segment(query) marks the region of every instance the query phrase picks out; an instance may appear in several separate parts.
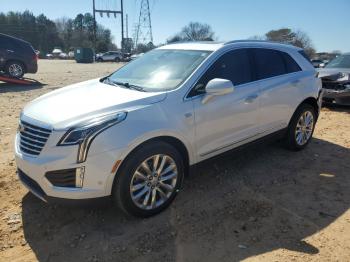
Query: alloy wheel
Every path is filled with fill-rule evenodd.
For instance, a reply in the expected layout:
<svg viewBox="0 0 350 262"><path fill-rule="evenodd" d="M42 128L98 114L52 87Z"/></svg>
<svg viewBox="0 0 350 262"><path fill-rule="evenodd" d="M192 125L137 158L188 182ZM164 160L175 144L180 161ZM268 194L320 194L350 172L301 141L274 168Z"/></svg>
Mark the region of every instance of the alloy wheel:
<svg viewBox="0 0 350 262"><path fill-rule="evenodd" d="M306 144L310 139L312 135L314 127L314 118L313 114L309 111L305 111L300 117L297 123L295 134L296 143L300 146L302 146Z"/></svg>
<svg viewBox="0 0 350 262"><path fill-rule="evenodd" d="M9 74L14 77L18 77L22 75L23 74L23 70L21 66L18 64L11 64L9 67Z"/></svg>
<svg viewBox="0 0 350 262"><path fill-rule="evenodd" d="M130 192L132 200L136 206L144 210L151 210L157 208L166 202L174 193L178 177L178 169L174 160L170 156L162 154L157 154L143 161L137 168L132 177L130 185Z"/></svg>

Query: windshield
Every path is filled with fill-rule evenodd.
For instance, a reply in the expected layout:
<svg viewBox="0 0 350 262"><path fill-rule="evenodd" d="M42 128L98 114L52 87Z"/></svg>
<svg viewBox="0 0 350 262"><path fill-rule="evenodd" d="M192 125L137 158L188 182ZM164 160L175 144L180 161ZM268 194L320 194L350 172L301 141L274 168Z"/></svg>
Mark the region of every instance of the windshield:
<svg viewBox="0 0 350 262"><path fill-rule="evenodd" d="M331 61L330 61L326 67L327 68L350 68L350 55L342 55L335 58Z"/></svg>
<svg viewBox="0 0 350 262"><path fill-rule="evenodd" d="M187 50L172 50L158 49L149 52L122 67L110 76L109 80L116 83L127 83L128 86L137 86L146 91L163 91L175 89L188 78L191 73L198 67L211 52L209 51Z"/></svg>

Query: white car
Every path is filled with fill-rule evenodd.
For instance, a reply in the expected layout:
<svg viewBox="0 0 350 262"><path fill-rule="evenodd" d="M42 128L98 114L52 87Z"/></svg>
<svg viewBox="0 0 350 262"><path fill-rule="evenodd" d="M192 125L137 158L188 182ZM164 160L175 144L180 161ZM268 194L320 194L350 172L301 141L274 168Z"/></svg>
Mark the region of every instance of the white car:
<svg viewBox="0 0 350 262"><path fill-rule="evenodd" d="M96 56L96 61L101 62L112 61L117 62L121 62L123 59L123 54L121 52L115 51L110 51L98 56Z"/></svg>
<svg viewBox="0 0 350 262"><path fill-rule="evenodd" d="M158 213L171 203L180 189L185 175L191 166L212 157L269 135L283 135L288 147L294 150L301 150L310 142L319 113L321 97L321 83L312 65L304 56L303 50L292 46L259 41L235 41L226 43L188 43L168 45L158 48L127 64L108 77L83 82L54 91L34 100L23 109L15 144L15 152L19 178L28 189L44 201L93 199L111 197L121 209L132 215L146 217Z"/></svg>

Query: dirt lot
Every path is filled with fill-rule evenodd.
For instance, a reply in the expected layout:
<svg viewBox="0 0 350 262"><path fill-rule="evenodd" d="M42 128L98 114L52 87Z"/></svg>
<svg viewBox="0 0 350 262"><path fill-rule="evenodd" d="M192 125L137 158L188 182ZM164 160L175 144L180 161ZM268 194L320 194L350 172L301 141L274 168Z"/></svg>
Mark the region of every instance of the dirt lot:
<svg viewBox="0 0 350 262"><path fill-rule="evenodd" d="M13 155L13 141L17 126L19 113L26 103L42 94L66 85L104 75L116 69L119 64L77 64L72 61L40 61L38 74L31 76L46 85L35 88L0 84L0 261L218 261L236 261L240 260L255 261L350 261L350 255L350 109L337 107L323 109L315 133L315 138L306 150L296 153L285 150L278 143L258 147L236 154L227 155L205 163L191 176L186 180L183 190L170 208L154 218L142 220L125 216L111 206L96 208L69 208L58 206L49 206L34 197L21 185L16 176L16 166Z"/></svg>

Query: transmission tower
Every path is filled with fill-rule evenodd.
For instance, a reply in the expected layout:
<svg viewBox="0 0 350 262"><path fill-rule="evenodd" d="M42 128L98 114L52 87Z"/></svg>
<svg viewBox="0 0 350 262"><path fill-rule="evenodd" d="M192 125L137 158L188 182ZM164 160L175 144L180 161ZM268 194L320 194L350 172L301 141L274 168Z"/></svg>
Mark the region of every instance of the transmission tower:
<svg viewBox="0 0 350 262"><path fill-rule="evenodd" d="M144 44L153 43L152 27L149 0L141 0L140 10L139 19L137 26L135 42L135 46L136 48L138 44Z"/></svg>

